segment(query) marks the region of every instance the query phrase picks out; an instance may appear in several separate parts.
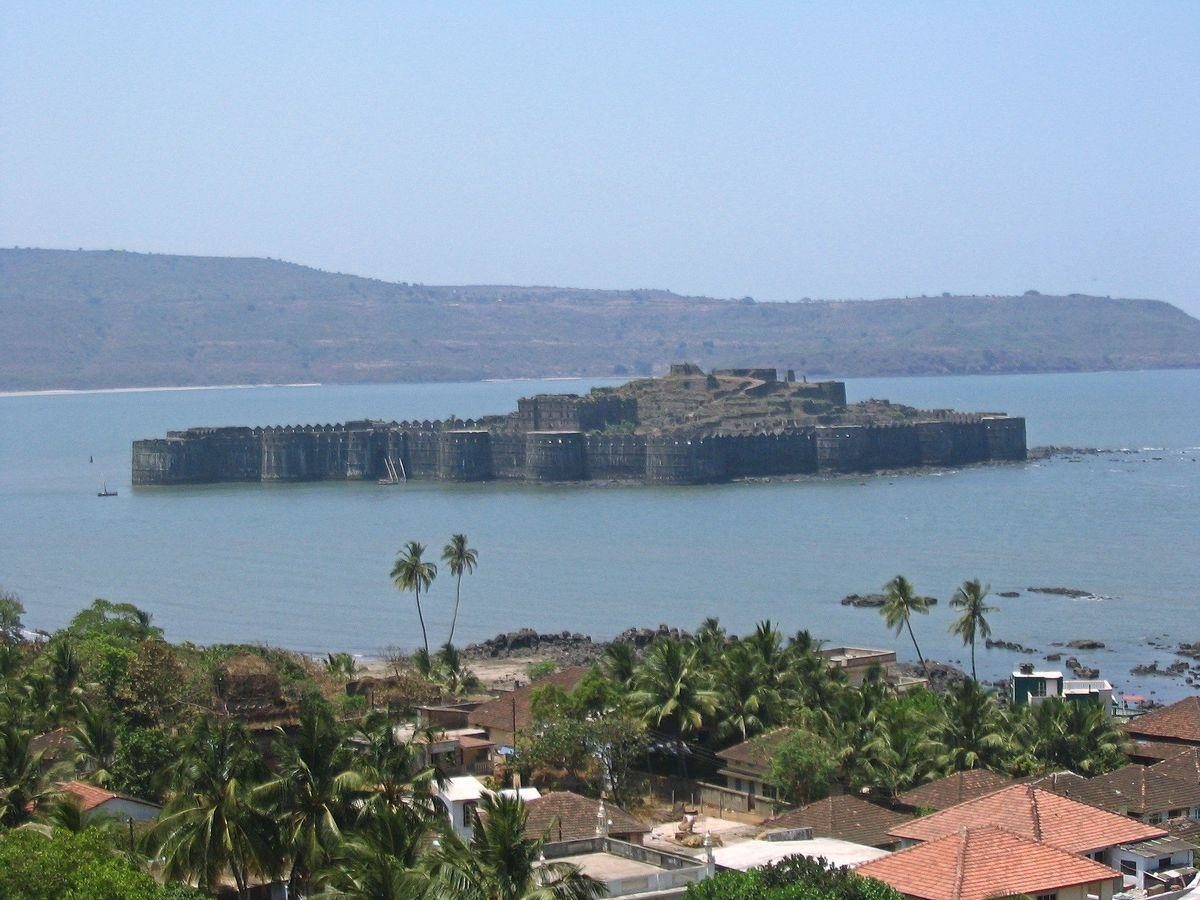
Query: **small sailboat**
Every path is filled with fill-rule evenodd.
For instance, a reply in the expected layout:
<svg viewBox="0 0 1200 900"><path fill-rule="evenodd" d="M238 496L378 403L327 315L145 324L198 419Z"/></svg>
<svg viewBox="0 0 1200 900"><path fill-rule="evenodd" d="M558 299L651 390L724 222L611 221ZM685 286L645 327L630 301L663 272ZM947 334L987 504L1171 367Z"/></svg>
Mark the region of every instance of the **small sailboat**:
<svg viewBox="0 0 1200 900"><path fill-rule="evenodd" d="M118 495L118 492L115 490L110 491L107 486L106 481L103 486L102 491L98 492L97 497L114 497Z"/></svg>
<svg viewBox="0 0 1200 900"><path fill-rule="evenodd" d="M399 470L396 464L390 458L385 456L384 459L384 465L387 472L387 477L378 479L378 484L383 485L396 485L407 481L407 477L404 469L402 460L399 461Z"/></svg>

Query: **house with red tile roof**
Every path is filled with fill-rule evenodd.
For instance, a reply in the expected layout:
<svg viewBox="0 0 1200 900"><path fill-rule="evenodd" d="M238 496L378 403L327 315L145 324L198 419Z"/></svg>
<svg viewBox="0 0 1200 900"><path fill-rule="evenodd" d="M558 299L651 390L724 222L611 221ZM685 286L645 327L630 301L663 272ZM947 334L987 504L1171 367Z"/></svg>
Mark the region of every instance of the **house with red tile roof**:
<svg viewBox="0 0 1200 900"><path fill-rule="evenodd" d="M1181 750L1177 749L1175 753L1160 762L1152 764L1149 768L1157 773L1167 775L1186 782L1200 784L1200 747L1193 747L1189 746Z"/></svg>
<svg viewBox="0 0 1200 900"><path fill-rule="evenodd" d="M162 807L152 802L115 793L78 781L70 781L59 785L58 790L68 797L79 803L85 820L95 817L107 817L117 819L123 822L132 819L136 822L154 820L160 814Z"/></svg>
<svg viewBox="0 0 1200 900"><path fill-rule="evenodd" d="M553 843L606 837L637 845L642 844L646 835L651 831L650 827L618 806L567 791L554 791L525 802L527 814L525 833L530 839L544 839Z"/></svg>
<svg viewBox="0 0 1200 900"><path fill-rule="evenodd" d="M718 773L724 777L725 786L735 792L744 795L747 811L753 811L758 803L774 801L777 797L777 790L767 782L772 759L776 748L794 731L787 726L756 736L720 751L716 755L722 763Z"/></svg>
<svg viewBox="0 0 1200 900"><path fill-rule="evenodd" d="M1163 764L1148 767L1130 763L1119 769L1064 787L1056 792L1072 799L1153 824L1162 824L1172 818L1187 817L1200 820L1200 781L1186 781L1175 777L1159 767Z"/></svg>
<svg viewBox="0 0 1200 900"><path fill-rule="evenodd" d="M812 836L818 838L830 838L887 850L896 849L900 841L888 833L892 828L911 819L913 814L880 805L850 794L841 794L822 799L766 820L761 827L769 832L782 832L800 829L811 829Z"/></svg>
<svg viewBox="0 0 1200 900"><path fill-rule="evenodd" d="M1154 763L1174 756L1187 747L1200 747L1200 696L1190 696L1173 704L1140 715L1125 724L1123 729L1133 742L1133 747L1127 752L1135 762Z"/></svg>
<svg viewBox="0 0 1200 900"><path fill-rule="evenodd" d="M575 666L565 668L526 685L518 687L476 707L467 713L467 725L485 731L487 739L497 746L514 746L516 733L528 730L533 724L532 702L535 691L552 685L568 693L572 691L589 671L589 667Z"/></svg>
<svg viewBox="0 0 1200 900"><path fill-rule="evenodd" d="M1123 883L1119 872L1104 864L992 825L958 829L935 839L861 865L855 873L883 881L913 900L986 900L990 898L1027 896L1044 900L1110 900Z"/></svg>
<svg viewBox="0 0 1200 900"><path fill-rule="evenodd" d="M897 799L902 804L916 809L937 811L1009 786L1015 783L1011 777L984 769L976 769L955 773L919 786L901 794Z"/></svg>
<svg viewBox="0 0 1200 900"><path fill-rule="evenodd" d="M467 727L443 729L433 726L419 729L410 724L398 726L393 730L397 743L409 743L415 752L419 766L433 766L447 776L472 775L492 775L494 771L492 752L494 748L493 742L488 740L484 729Z"/></svg>
<svg viewBox="0 0 1200 900"><path fill-rule="evenodd" d="M1082 803L1033 785L1018 784L896 826L889 832L906 846L934 841L967 828L992 825L1034 841L1089 858L1122 872L1136 888L1147 886L1147 872L1175 868L1191 858L1182 848L1168 850L1164 845L1156 848L1150 843L1169 837L1164 829Z"/></svg>

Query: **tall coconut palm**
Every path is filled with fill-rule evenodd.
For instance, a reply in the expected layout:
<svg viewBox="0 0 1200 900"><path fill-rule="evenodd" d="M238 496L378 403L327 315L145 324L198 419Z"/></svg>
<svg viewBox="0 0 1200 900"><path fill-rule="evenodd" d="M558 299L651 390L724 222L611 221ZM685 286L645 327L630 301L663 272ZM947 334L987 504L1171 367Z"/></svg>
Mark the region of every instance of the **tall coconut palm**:
<svg viewBox="0 0 1200 900"><path fill-rule="evenodd" d="M765 727L779 711L779 693L765 680L754 651L746 642L738 642L727 649L718 661L716 672L717 691L719 695L719 730L724 737L735 737L742 742Z"/></svg>
<svg viewBox="0 0 1200 900"><path fill-rule="evenodd" d="M422 765L412 743L397 740L393 724L386 714L375 713L368 716L354 743L355 753L355 765L359 773L364 802L369 803L378 801L390 807L406 806L432 814L435 808L432 796L433 787L444 780L440 772L432 766Z"/></svg>
<svg viewBox="0 0 1200 900"><path fill-rule="evenodd" d="M1115 769L1127 761L1123 752L1129 746L1127 737L1106 714L1100 704L1051 698L1044 700L1033 707L1019 707L1023 711L1013 716L1026 757L1017 761L1018 770L1041 772L1068 770L1090 777Z"/></svg>
<svg viewBox="0 0 1200 900"><path fill-rule="evenodd" d="M42 768L42 754L31 750L32 733L18 727L14 721L0 721L0 826L15 826L27 821L37 804L51 796L49 780Z"/></svg>
<svg viewBox="0 0 1200 900"><path fill-rule="evenodd" d="M65 638L52 644L49 651L51 679L60 703L64 702L73 693L82 671L82 665L72 641Z"/></svg>
<svg viewBox="0 0 1200 900"><path fill-rule="evenodd" d="M273 875L280 869L275 821L253 801L253 789L266 769L250 737L241 725L215 722L201 717L186 738L174 775L175 795L160 818L154 834L158 854L164 861L164 874L167 878L195 882L201 890L213 891L227 872L233 875L240 896L248 896L248 881L252 875Z"/></svg>
<svg viewBox="0 0 1200 900"><path fill-rule="evenodd" d="M980 768L1001 768L1013 749L1010 731L997 704L975 681L964 681L949 690L941 699L943 718L939 731L939 740L946 749L946 767L953 771Z"/></svg>
<svg viewBox="0 0 1200 900"><path fill-rule="evenodd" d="M443 900L590 900L604 895L604 884L586 875L575 865L559 862L547 862L542 859L543 841L526 837L527 811L519 798L485 794L476 813L471 841L467 843L452 832L446 834L441 845L430 856L429 863L434 880L429 896Z"/></svg>
<svg viewBox="0 0 1200 900"><path fill-rule="evenodd" d="M701 624L692 638L693 645L699 652L698 661L705 666L715 665L726 645L728 636L725 629L721 626L718 617L708 617Z"/></svg>
<svg viewBox="0 0 1200 900"><path fill-rule="evenodd" d="M873 723L874 736L862 748L869 787L880 794L894 799L900 793L935 776L945 750L934 736L934 723L929 712L902 697L888 700L876 710Z"/></svg>
<svg viewBox="0 0 1200 900"><path fill-rule="evenodd" d="M958 587L950 603L952 608L962 610L962 615L951 625L950 632L961 637L965 646L969 644L971 652L971 666L972 680L977 682L975 655L976 640L980 637L987 639L992 634L986 615L998 609L986 604L985 600L990 590L990 586L983 586L978 578L966 581Z"/></svg>
<svg viewBox="0 0 1200 900"><path fill-rule="evenodd" d="M351 798L362 782L359 775L351 766L351 756L343 735L327 708L308 702L301 711L298 733L289 739L280 728L276 749L278 758L277 775L257 788L255 797L265 800L276 813L281 826L284 848L291 858L289 882L293 892L304 887L312 873L327 863L333 850L342 839L342 829L351 816Z"/></svg>
<svg viewBox="0 0 1200 900"><path fill-rule="evenodd" d="M477 550L468 546L466 534L453 534L449 542L444 546L441 558L447 565L451 574L456 577L456 596L451 627L447 643L452 645L461 596L461 583L463 574L472 574L476 567L478 562Z"/></svg>
<svg viewBox="0 0 1200 900"><path fill-rule="evenodd" d="M756 624L755 631L741 641L752 653L764 681L774 687L782 687L789 675L788 655L784 648L784 636L769 619Z"/></svg>
<svg viewBox="0 0 1200 900"><path fill-rule="evenodd" d="M602 653L600 663L601 669L605 676L619 687L627 687L632 684L638 664L637 653L632 643L625 641L618 641L607 644Z"/></svg>
<svg viewBox="0 0 1200 900"><path fill-rule="evenodd" d="M437 574L437 567L435 563L423 561L425 546L416 541L409 541L399 552L390 574L396 588L401 591L414 591L416 604L423 640L423 648L426 660L430 658L428 638L420 599L421 591L429 589Z"/></svg>
<svg viewBox="0 0 1200 900"><path fill-rule="evenodd" d="M436 671L437 679L449 694L459 696L469 691L479 689L480 681L470 669L466 666L461 653L449 640L440 650L438 654Z"/></svg>
<svg viewBox="0 0 1200 900"><path fill-rule="evenodd" d="M716 692L709 689L697 665L697 650L689 650L678 640L661 638L650 647L635 679L636 690L630 695L630 702L648 726L662 731L675 740L677 756L681 772L686 771L684 742L687 737L696 733L715 712L718 700Z"/></svg>
<svg viewBox="0 0 1200 900"><path fill-rule="evenodd" d="M429 813L409 804L390 805L377 798L364 806L357 825L337 848L332 859L321 874L328 890L321 897L354 898L358 900L421 900L427 896L432 880L421 864L429 837L434 834L435 820Z"/></svg>
<svg viewBox="0 0 1200 900"><path fill-rule="evenodd" d="M76 762L82 773L99 785L106 785L111 777L111 770L116 756L117 730L111 715L101 707L93 708L81 701L78 705L79 711L78 718L70 733L77 749Z"/></svg>
<svg viewBox="0 0 1200 900"><path fill-rule="evenodd" d="M907 629L923 671L927 674L927 667L916 640L911 624L911 617L913 613L928 614L929 604L927 599L916 594L912 585L904 576L898 575L884 586L887 599L880 611L885 620L887 627L894 629L897 635L903 630Z"/></svg>

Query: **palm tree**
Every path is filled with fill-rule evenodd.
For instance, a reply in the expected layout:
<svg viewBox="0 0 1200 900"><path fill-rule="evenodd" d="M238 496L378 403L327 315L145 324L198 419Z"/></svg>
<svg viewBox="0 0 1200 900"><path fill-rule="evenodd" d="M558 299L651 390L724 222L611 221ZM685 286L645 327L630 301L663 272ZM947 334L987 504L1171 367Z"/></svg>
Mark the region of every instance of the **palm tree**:
<svg viewBox="0 0 1200 900"><path fill-rule="evenodd" d="M447 692L454 696L460 696L468 691L477 689L480 685L480 681L466 665L460 652L449 640L438 653L436 673L440 682Z"/></svg>
<svg viewBox="0 0 1200 900"><path fill-rule="evenodd" d="M461 592L461 581L464 573L472 574L478 562L477 550L468 546L466 534L453 534L449 542L444 546L441 559L448 565L450 573L456 577L456 598L451 627L447 643L452 645L459 607Z"/></svg>
<svg viewBox="0 0 1200 900"><path fill-rule="evenodd" d="M906 628L911 638L923 671L927 675L928 671L911 626L911 617L913 613L928 614L930 604L926 598L916 595L912 585L904 576L898 575L883 586L888 598L880 610L888 627L896 630L897 635Z"/></svg>
<svg viewBox="0 0 1200 900"><path fill-rule="evenodd" d="M700 730L706 719L714 714L717 704L717 694L707 687L696 664L698 650L688 650L679 641L667 638L655 642L650 648L636 676L636 689L628 698L648 726L664 731L675 740L678 760L682 772L686 771L684 742L686 737Z"/></svg>
<svg viewBox="0 0 1200 900"><path fill-rule="evenodd" d="M950 632L961 637L964 645L969 644L971 649L971 664L972 680L977 682L975 658L976 637L988 638L991 634L991 628L985 617L989 613L997 611L996 607L986 605L985 600L990 590L990 586L982 586L978 578L964 582L956 591L950 603L951 608L962 610L962 615L951 625Z"/></svg>
<svg viewBox="0 0 1200 900"><path fill-rule="evenodd" d="M64 702L74 689L81 674L82 666L72 641L65 638L52 644L49 653L51 679L60 702Z"/></svg>
<svg viewBox="0 0 1200 900"><path fill-rule="evenodd" d="M157 853L164 861L164 874L168 879L194 881L201 890L213 891L226 872L233 874L240 896L248 896L248 879L253 875L272 875L280 869L274 820L252 801L253 787L266 769L246 730L238 724L215 722L207 717L199 719L186 739L174 776L175 795L164 811L155 830Z"/></svg>
<svg viewBox="0 0 1200 900"><path fill-rule="evenodd" d="M581 872L577 866L560 862L547 862L541 857L544 841L526 837L527 811L519 798L485 794L475 817L471 841L467 843L452 832L447 833L441 845L431 853L429 863L434 879L430 896L439 900L592 900L604 895L604 885Z"/></svg>
<svg viewBox="0 0 1200 900"><path fill-rule="evenodd" d="M692 638L693 646L699 650L699 660L703 665L710 666L715 664L719 658L727 642L727 633L716 617L708 617L701 624Z"/></svg>
<svg viewBox="0 0 1200 900"><path fill-rule="evenodd" d="M953 771L981 768L1000 768L1012 749L1009 729L996 703L976 682L964 680L941 697L943 718L938 739L945 748L947 768Z"/></svg>
<svg viewBox="0 0 1200 900"><path fill-rule="evenodd" d="M1128 746L1128 738L1113 722L1100 704L1049 698L1032 707L1020 707L1013 717L1027 758L1017 760L1018 770L1045 772L1067 770L1090 777L1115 769L1127 762L1123 752Z"/></svg>
<svg viewBox="0 0 1200 900"><path fill-rule="evenodd" d="M16 826L27 820L39 802L49 797L52 793L48 786L49 779L42 770L42 754L31 750L32 732L19 728L14 721L0 721L0 826Z"/></svg>
<svg viewBox="0 0 1200 900"><path fill-rule="evenodd" d="M765 682L780 688L789 677L788 656L784 648L784 636L773 624L770 620L764 620L756 625L754 632L744 638L742 642L752 651Z"/></svg>
<svg viewBox="0 0 1200 900"><path fill-rule="evenodd" d="M428 812L408 804L390 805L377 798L365 805L357 825L335 851L333 858L321 875L328 887L323 897L355 898L359 900L420 900L428 895L430 875L420 867L429 836L434 833L435 821Z"/></svg>
<svg viewBox="0 0 1200 900"><path fill-rule="evenodd" d="M256 789L256 796L268 801L277 814L282 827L283 844L292 859L289 883L293 892L307 883L310 875L329 860L332 851L342 839L342 828L350 816L351 795L361 784L360 776L351 766L351 756L342 735L329 710L310 701L302 707L298 733L289 739L280 728L276 749L279 760L278 774Z"/></svg>
<svg viewBox="0 0 1200 900"><path fill-rule="evenodd" d="M935 776L945 749L933 737L934 728L931 715L906 696L890 698L873 715L874 737L862 747L869 788L893 799L904 791Z"/></svg>
<svg viewBox="0 0 1200 900"><path fill-rule="evenodd" d="M632 684L637 668L638 662L636 650L632 643L625 641L611 642L603 648L600 664L601 669L605 676L619 687L627 687Z"/></svg>
<svg viewBox="0 0 1200 900"><path fill-rule="evenodd" d="M78 718L70 733L77 749L76 762L83 774L102 787L111 779L111 769L115 759L117 743L117 728L110 714L100 706L94 709L80 700Z"/></svg>
<svg viewBox="0 0 1200 900"><path fill-rule="evenodd" d="M432 794L433 786L445 780L436 768L421 764L412 743L397 740L393 724L386 714L375 713L368 716L355 741L355 764L359 774L360 788L366 803L380 802L391 808L407 807L422 810L431 815L435 810Z"/></svg>
<svg viewBox="0 0 1200 900"><path fill-rule="evenodd" d="M426 659L430 657L428 639L420 599L422 589L428 591L437 574L437 564L423 561L424 545L416 541L409 541L399 553L390 574L396 588L401 591L414 591L418 615L423 637L423 647Z"/></svg>
<svg viewBox="0 0 1200 900"><path fill-rule="evenodd" d="M727 649L718 660L716 680L718 686L720 719L719 730L724 737L735 736L741 741L762 730L765 725L771 722L779 703L778 692L765 682L754 652L746 642L738 642Z"/></svg>

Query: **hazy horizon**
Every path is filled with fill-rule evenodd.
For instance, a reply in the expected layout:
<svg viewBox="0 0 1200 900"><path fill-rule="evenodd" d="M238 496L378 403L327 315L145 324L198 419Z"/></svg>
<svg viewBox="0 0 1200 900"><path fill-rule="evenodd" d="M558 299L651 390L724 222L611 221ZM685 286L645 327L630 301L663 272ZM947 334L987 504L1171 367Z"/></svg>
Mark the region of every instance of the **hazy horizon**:
<svg viewBox="0 0 1200 900"><path fill-rule="evenodd" d="M274 258L331 271L424 284L532 284L592 288L663 288L682 294L774 300L874 298L950 294L1078 293L1165 300L1200 316L1200 91L1200 7L1183 3L979 7L944 3L823 5L563 7L549 4L185 7L15 2L0 29L0 245Z"/></svg>

